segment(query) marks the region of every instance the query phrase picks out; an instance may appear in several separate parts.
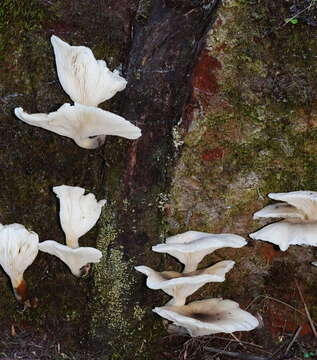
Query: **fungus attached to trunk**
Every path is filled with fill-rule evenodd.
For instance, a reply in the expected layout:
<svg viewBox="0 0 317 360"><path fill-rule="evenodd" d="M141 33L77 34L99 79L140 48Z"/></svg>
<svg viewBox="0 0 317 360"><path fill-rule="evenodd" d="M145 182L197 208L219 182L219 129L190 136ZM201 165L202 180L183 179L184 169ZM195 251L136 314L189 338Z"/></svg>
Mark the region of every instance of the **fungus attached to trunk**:
<svg viewBox="0 0 317 360"><path fill-rule="evenodd" d="M60 203L60 210L59 215L62 228L65 234L67 247L78 248L79 246L78 240L94 226L98 220L100 216L102 208L106 202L106 200L97 201L94 194L91 193L84 195L85 189L80 187L76 187L64 185L53 187L53 190L59 199Z"/></svg>
<svg viewBox="0 0 317 360"><path fill-rule="evenodd" d="M162 317L171 321L176 325L185 328L189 334L193 337L208 335L219 333L232 333L236 331L250 331L257 327L259 323L257 319L249 313L239 308L239 304L231 300L224 300L220 298L215 298L192 302L188 305L180 306L167 306L154 308L153 311Z"/></svg>
<svg viewBox="0 0 317 360"><path fill-rule="evenodd" d="M239 248L247 244L246 243L245 239L240 236L233 234L212 234L194 231L187 231L187 232L167 238L165 244L159 244L152 247L153 252L167 253L176 258L185 265L184 272L191 272L196 270L199 263L205 256L220 248L228 247Z"/></svg>
<svg viewBox="0 0 317 360"><path fill-rule="evenodd" d="M149 288L154 289L160 289L174 298L165 305L184 305L186 301L186 298L192 294L205 284L211 282L224 282L226 273L231 270L235 263L234 261L222 261L205 269L187 273L180 273L172 271L157 272L146 266L139 266L135 267L136 270L148 276L146 283Z"/></svg>
<svg viewBox="0 0 317 360"><path fill-rule="evenodd" d="M26 283L23 277L24 271L32 264L38 253L38 246L39 242L38 235L34 232L30 232L22 224L11 224L7 225L1 226L0 233L0 263L5 272L7 273L11 280L15 295L18 300L24 303L28 300L28 296Z"/></svg>
<svg viewBox="0 0 317 360"><path fill-rule="evenodd" d="M88 272L90 267L89 263L98 263L102 257L102 253L97 249L90 247L81 247L74 249L64 245L52 240L49 240L39 243L39 247L40 251L48 253L57 257L61 260L68 266L74 276L80 277L84 275Z"/></svg>
<svg viewBox="0 0 317 360"><path fill-rule="evenodd" d="M255 232L249 235L253 239L267 241L279 246L282 251L287 250L290 245L306 245L317 246L317 240L316 236L317 230L317 192L309 191L297 191L286 193L271 193L267 195L272 199L285 202L266 206L262 209L254 214L254 219L263 218L283 218L284 220L270 224Z"/></svg>
<svg viewBox="0 0 317 360"><path fill-rule="evenodd" d="M77 145L83 148L90 149L95 149L104 143L105 135L111 135L123 137L129 139L136 139L141 136L141 130L137 127L122 117L113 113L91 106L87 106L79 104L71 105L67 103L60 107L57 111L47 114L43 113L29 114L23 111L21 107L14 109L16 117L30 125L40 127L66 137L72 138Z"/></svg>
<svg viewBox="0 0 317 360"><path fill-rule="evenodd" d="M58 76L62 87L74 102L91 106L97 106L104 101L111 98L119 91L125 89L127 82L124 78L119 75L118 71L111 72L108 68L106 62L102 60L96 60L91 50L84 46L72 46L57 37L53 35L51 41L54 51Z"/></svg>

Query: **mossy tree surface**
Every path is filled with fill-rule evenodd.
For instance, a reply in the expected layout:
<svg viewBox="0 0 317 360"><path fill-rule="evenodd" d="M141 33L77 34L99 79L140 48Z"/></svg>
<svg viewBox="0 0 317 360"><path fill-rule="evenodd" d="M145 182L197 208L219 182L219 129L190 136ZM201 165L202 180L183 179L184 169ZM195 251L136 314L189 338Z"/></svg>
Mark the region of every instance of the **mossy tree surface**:
<svg viewBox="0 0 317 360"><path fill-rule="evenodd" d="M297 22L291 23L295 1L232 1L222 2L216 22L208 37L207 43L194 70L193 84L194 92L183 117L183 131L189 130L183 141L181 157L176 168L168 207L170 212L168 230L172 234L190 230L237 233L245 237L266 223L252 220L252 213L269 203L267 193L303 190L317 190L317 133L316 129L317 109L317 78L316 39L317 29L312 19L316 18L316 4L309 8L302 7ZM206 286L192 298L198 299L208 296L219 296L228 297L245 305L257 298L250 311L259 311L264 319L265 328L252 332L249 338L271 351L283 331L293 331L301 324L306 333L310 331L306 318L299 315L282 304L263 299L269 295L302 310L302 305L295 283L297 277L312 312L316 310L316 269L309 263L315 258L316 250L310 247L292 247L285 253L279 251L270 244L249 239L249 245L241 250L224 249L206 258L202 265L210 264L221 259L231 259L236 261L236 266L230 273L225 283L219 285L211 284ZM248 335L244 334L242 339L248 340Z"/></svg>
<svg viewBox="0 0 317 360"><path fill-rule="evenodd" d="M25 1L5 0L0 2L0 95L1 151L0 155L1 173L0 222L6 224L17 222L38 233L41 241L52 239L64 243L64 236L59 224L58 216L59 204L51 187L63 184L83 187L92 192L100 199L105 195L103 190L103 178L105 159L102 149L88 151L77 147L72 140L26 124L14 117L13 108L21 106L29 113L56 111L63 103L70 101L58 82L50 36L54 33L73 45L85 45L91 47L98 59L106 59L110 69L120 65L120 61L128 45L125 26L117 13L109 14L108 8L112 2L107 3L80 1L43 1L39 0ZM25 352L37 359L41 351L35 344L47 339L47 352L42 356L50 356L55 359L62 354L76 354L76 359L88 358L86 342L89 333L90 317L87 308L91 296L92 276L85 279L77 279L73 277L66 266L55 257L40 253L36 260L24 274L32 295L38 297L38 308L21 312L14 297L8 277L1 271L0 277L1 287L1 306L0 321L4 340L0 344L0 352L3 357L16 355L25 356ZM96 246L97 229L95 226L79 243L84 246ZM9 341L12 324L18 337ZM122 12L134 11L132 6L125 6ZM109 31L110 27L115 27L116 31ZM29 343L25 345L24 339L28 339ZM29 331L32 336L24 335Z"/></svg>
<svg viewBox="0 0 317 360"><path fill-rule="evenodd" d="M96 267L95 286L96 293L93 304L94 312L92 334L96 342L103 346L105 358L129 359L132 352L136 358L161 358L158 343L162 329L162 321L153 315L151 309L165 301L160 292L154 292L145 288L144 277L131 271L133 265L145 264L157 269L161 262L161 256L150 251L152 245L164 240L165 232L164 217L170 182L171 168L175 158L172 130L180 119L184 105L190 94L190 81L193 65L200 51L203 37L213 22L213 13L216 2L196 1L141 1L133 25L133 38L128 60L124 69L128 82L127 88L122 96L122 114L142 128L142 137L129 145L121 140L116 140L116 149L113 142L106 143L105 156L108 162L105 177L105 184L109 206L104 215L102 229L97 243L105 255L102 263Z"/></svg>
<svg viewBox="0 0 317 360"><path fill-rule="evenodd" d="M52 336L52 343L60 344L60 356L75 354L76 359L85 358L131 358L132 353L141 358L151 357L153 338L161 322L153 323L152 306L161 295L144 290L144 279L132 272L132 265L144 262L155 268L160 262L160 256L149 258L151 244L158 242L164 232L163 213L169 181L169 169L173 161L172 127L179 121L184 104L189 96L191 71L201 47L201 40L212 23L214 1L121 1L108 0L103 2L71 1L24 1L6 0L0 4L0 19L1 79L0 96L3 151L0 156L3 181L0 202L2 223L20 222L39 233L41 240L52 239L63 242L63 235L58 223L58 203L51 190L52 186L63 184L82 186L101 197L106 196L109 201L102 218L97 245L104 253L103 262L96 268L94 279L76 280L57 259L41 254L27 272L26 277L32 291L39 299L38 308L22 313L16 312L16 306L7 277L2 273L3 290L1 319L4 331L22 332L26 329L38 330L39 336ZM88 151L79 148L70 140L25 124L13 116L13 109L20 105L29 113L54 111L62 104L70 101L58 83L49 38L53 33L72 44L89 46L98 58L106 59L110 69L121 65L129 83L127 90L105 105L136 123L143 129L143 137L138 142L108 138L104 149ZM96 233L95 229L81 241L82 245L95 245ZM1 344L3 354L9 355L15 352L14 343ZM85 343L88 337L94 344L89 356Z"/></svg>
<svg viewBox="0 0 317 360"><path fill-rule="evenodd" d="M41 254L25 274L32 293L39 298L39 308L19 313L7 276L1 272L0 322L6 335L14 324L17 333L31 329L52 338L52 343L61 343L60 353L75 354L76 358L107 359L160 358L157 341L162 333L162 321L151 314L151 307L163 304L166 298L159 292L146 290L143 277L132 271L133 265L145 264L159 270L180 268L173 259L150 252L151 246L168 235L192 229L201 231L238 233L245 236L262 225L252 221L252 213L267 203L266 193L304 189L317 190L316 175L316 83L317 78L316 49L316 29L310 9L303 11L297 22L287 21L294 15L291 1L224 0L218 10L216 22L209 34L205 48L200 52L206 31L213 25L213 2L192 0L95 1L30 1L2 0L0 7L0 72L1 170L0 223L20 222L39 233L41 240L50 239L65 241L57 219L58 204L51 187L62 184L82 186L109 201L102 215L99 234L94 229L80 243L84 245L97 245L105 255L91 278L76 280L57 259ZM111 69L120 66L128 80L128 87L112 101L102 105L124 116L142 128L143 137L136 141L108 138L104 148L92 151L80 149L70 140L25 124L13 116L13 108L20 105L28 112L49 112L70 101L58 83L49 36L55 34L68 42L90 46L98 59L106 59ZM269 348L276 342L283 328L292 331L300 324L309 332L305 318L291 314L278 304L262 300L265 294L300 308L301 304L294 286L294 278L298 278L312 313L316 317L315 284L316 270L308 265L314 258L314 249L294 247L283 253L262 242L251 242L241 250L224 249L206 258L201 266L223 259L233 259L237 263L225 283L208 285L192 297L222 296L240 301L243 306L259 296L250 310L263 316L266 328L253 332L249 339ZM1 342L0 351L7 356L17 350ZM93 343L88 356L87 338ZM191 99L189 93L191 79L194 90Z"/></svg>

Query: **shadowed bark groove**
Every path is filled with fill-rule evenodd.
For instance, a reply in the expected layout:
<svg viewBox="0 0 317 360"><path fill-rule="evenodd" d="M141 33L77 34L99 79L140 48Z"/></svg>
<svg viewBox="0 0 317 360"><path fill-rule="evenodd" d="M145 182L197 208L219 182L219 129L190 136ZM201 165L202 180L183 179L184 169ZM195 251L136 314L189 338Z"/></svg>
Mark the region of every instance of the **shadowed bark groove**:
<svg viewBox="0 0 317 360"><path fill-rule="evenodd" d="M104 180L109 206L104 218L97 246L104 251L104 259L96 271L96 294L92 305L93 313L92 332L94 340L103 344L103 355L129 359L132 351L141 358L159 356L156 345L154 356L152 344L157 342L161 322L151 312L152 307L165 303L160 294L145 289L143 278L134 273L132 265L144 264L154 267L158 265L160 260L160 254L151 254L151 246L161 241L164 234L164 204L168 196L170 176L175 155L172 133L172 129L181 119L183 108L191 93L190 83L193 67L204 41L204 36L213 23L213 16L217 1L169 1L158 0L150 2L140 1L133 28L131 48L125 68L124 74L129 82L127 88L121 96L121 104L118 109L125 117L142 128L142 137L128 146L119 140L106 143L105 158L108 165Z"/></svg>

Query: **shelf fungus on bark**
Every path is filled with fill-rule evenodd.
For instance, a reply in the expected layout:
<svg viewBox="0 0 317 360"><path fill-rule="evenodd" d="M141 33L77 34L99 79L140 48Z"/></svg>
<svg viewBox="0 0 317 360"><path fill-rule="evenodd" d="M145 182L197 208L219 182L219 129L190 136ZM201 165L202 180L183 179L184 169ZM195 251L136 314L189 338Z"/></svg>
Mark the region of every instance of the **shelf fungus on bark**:
<svg viewBox="0 0 317 360"><path fill-rule="evenodd" d="M158 272L146 266L136 266L135 269L140 272L146 275L147 279L146 283L149 288L154 289L160 289L169 295L173 297L166 305L171 305L180 306L185 304L186 298L192 294L205 284L211 282L224 282L226 273L232 269L235 263L234 261L222 261L205 269L195 271L188 273L180 273L173 271L168 271Z"/></svg>
<svg viewBox="0 0 317 360"><path fill-rule="evenodd" d="M220 298L212 298L193 302L187 305L181 306L166 306L153 308L153 311L162 317L171 321L176 325L185 328L189 334L193 337L201 336L219 333L232 333L236 331L249 331L255 329L259 324L258 320L252 315L246 311L240 309L239 304L231 300L224 300Z"/></svg>
<svg viewBox="0 0 317 360"><path fill-rule="evenodd" d="M243 247L246 243L245 239L240 236L233 234L211 234L203 232L191 231L187 231L187 232L167 238L165 244L159 244L152 247L153 252L166 253L176 258L185 265L184 273L195 271L199 263L206 255L211 253L220 248L229 247L238 248Z"/></svg>
<svg viewBox="0 0 317 360"><path fill-rule="evenodd" d="M15 224L3 225L0 230L0 263L5 272L7 273L10 278L17 300L25 304L29 301L26 282L23 277L24 271L32 264L38 253L38 248L39 240L38 236L35 232L29 231L22 225L14 223Z"/></svg>
<svg viewBox="0 0 317 360"><path fill-rule="evenodd" d="M71 248L52 240L47 240L39 243L39 247L40 251L48 253L57 257L65 263L76 277L80 277L85 275L89 271L90 267L90 263L97 263L101 260L102 255L101 251L92 247L87 247Z"/></svg>
<svg viewBox="0 0 317 360"><path fill-rule="evenodd" d="M96 106L114 96L117 92L125 89L127 82L124 78L120 76L118 71L111 72L108 68L106 62L102 60L96 60L90 48L83 46L71 46L53 34L51 41L54 51L58 76L61 84L64 90L74 102L91 106Z"/></svg>
<svg viewBox="0 0 317 360"><path fill-rule="evenodd" d="M60 211L59 213L61 225L66 238L67 247L76 248L80 247L78 241L80 237L87 233L96 223L100 216L102 208L105 204L106 200L97 201L94 194L91 193L84 195L85 189L80 187L76 187L64 185L53 187L53 190L59 199L60 203Z"/></svg>
<svg viewBox="0 0 317 360"><path fill-rule="evenodd" d="M265 218L282 218L285 219L265 226L261 229L249 235L252 239L270 242L279 246L282 251L287 250L290 245L304 245L317 246L317 192L311 191L297 191L286 193L271 193L267 195L272 199L284 202L268 205L254 214L254 219Z"/></svg>
<svg viewBox="0 0 317 360"><path fill-rule="evenodd" d="M30 125L39 127L70 138L79 146L86 149L96 149L104 143L106 135L120 136L129 139L136 139L141 136L141 130L137 127L122 117L113 113L95 107L78 104L71 105L67 103L60 107L57 111L47 114L43 113L29 114L23 111L21 107L14 109L15 115L21 120Z"/></svg>

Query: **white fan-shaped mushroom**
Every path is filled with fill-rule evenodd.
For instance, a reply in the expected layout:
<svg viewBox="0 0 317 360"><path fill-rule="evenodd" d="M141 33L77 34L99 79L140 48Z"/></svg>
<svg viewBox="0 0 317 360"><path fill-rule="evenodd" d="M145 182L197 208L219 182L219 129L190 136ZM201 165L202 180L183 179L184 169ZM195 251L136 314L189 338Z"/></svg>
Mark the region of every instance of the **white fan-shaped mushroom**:
<svg viewBox="0 0 317 360"><path fill-rule="evenodd" d="M237 331L250 331L257 327L259 323L257 319L249 313L239 308L239 304L230 300L224 300L220 298L214 298L216 299L211 299L196 301L184 306L171 306L157 307L152 310L158 314L158 315L171 321L178 326L184 327L192 337L201 336L224 332L225 333L231 333Z"/></svg>
<svg viewBox="0 0 317 360"><path fill-rule="evenodd" d="M305 215L305 221L311 222L313 221L317 221L317 192L311 191L293 191L295 192L281 193L271 193L267 195L272 199L285 202L289 204Z"/></svg>
<svg viewBox="0 0 317 360"><path fill-rule="evenodd" d="M252 239L267 241L279 246L282 251L287 250L290 245L306 245L317 246L317 239L316 235L317 229L317 192L309 191L296 191L287 193L270 193L268 196L273 199L286 202L269 205L254 214L254 219L261 218L284 218L284 220L270 224L255 232L249 235Z"/></svg>
<svg viewBox="0 0 317 360"><path fill-rule="evenodd" d="M231 270L235 263L234 261L222 261L205 269L183 274L177 272L171 271L158 272L146 266L136 266L135 269L140 272L147 275L147 286L152 289L161 289L169 295L174 298L168 302L168 305L184 305L186 301L186 298L192 294L205 284L211 282L224 282L226 273Z"/></svg>
<svg viewBox="0 0 317 360"><path fill-rule="evenodd" d="M52 240L48 240L43 242L39 243L39 247L40 251L48 253L57 257L63 261L69 268L73 274L78 277L83 276L89 269L89 263L97 263L101 260L102 255L101 251L92 247L81 247L74 249L56 242Z"/></svg>
<svg viewBox="0 0 317 360"><path fill-rule="evenodd" d="M94 195L90 193L85 195L85 189L80 187L75 187L64 185L53 187L54 192L60 200L60 210L59 215L62 228L65 234L67 247L78 248L78 239L90 230L97 222L101 213L102 208L106 202L106 200L97 201Z"/></svg>
<svg viewBox="0 0 317 360"><path fill-rule="evenodd" d="M289 220L293 219L299 221L304 221L305 219L305 214L300 210L286 203L276 203L278 204L274 204L266 206L262 209L254 213L253 217L254 219L265 218L288 218Z"/></svg>
<svg viewBox="0 0 317 360"><path fill-rule="evenodd" d="M141 130L122 117L107 111L95 107L78 104L72 105L66 103L60 107L57 111L47 114L43 113L31 114L25 113L21 107L14 109L16 117L30 125L40 127L66 137L72 138L78 146L88 149L94 149L103 144L106 135L111 135L118 136L130 139L135 139L141 136Z"/></svg>
<svg viewBox="0 0 317 360"><path fill-rule="evenodd" d="M279 246L282 251L286 251L290 245L304 245L317 246L317 223L293 223L286 220L270 224L255 232L249 235L252 239L257 240L261 240L265 241L270 242Z"/></svg>
<svg viewBox="0 0 317 360"><path fill-rule="evenodd" d="M119 75L118 71L111 72L108 68L104 60L96 60L91 50L84 46L71 46L54 35L50 38L53 46L59 80L63 88L73 101L82 104L92 106L97 106L102 102L114 96L119 91L125 89L127 82L124 78Z"/></svg>
<svg viewBox="0 0 317 360"><path fill-rule="evenodd" d="M184 272L188 272L195 271L200 261L207 255L220 248L228 247L239 248L247 244L246 243L245 239L240 236L233 234L211 234L202 232L189 231L167 238L167 239L165 244L159 244L152 247L153 252L167 253L176 258L185 265Z"/></svg>
<svg viewBox="0 0 317 360"><path fill-rule="evenodd" d="M39 241L38 236L35 232L30 232L22 224L11 224L2 226L0 230L0 263L6 273L7 273L11 280L12 285L14 289L15 295L18 300L24 302L28 299L26 283L23 277L24 271L32 264L38 253L38 245Z"/></svg>

